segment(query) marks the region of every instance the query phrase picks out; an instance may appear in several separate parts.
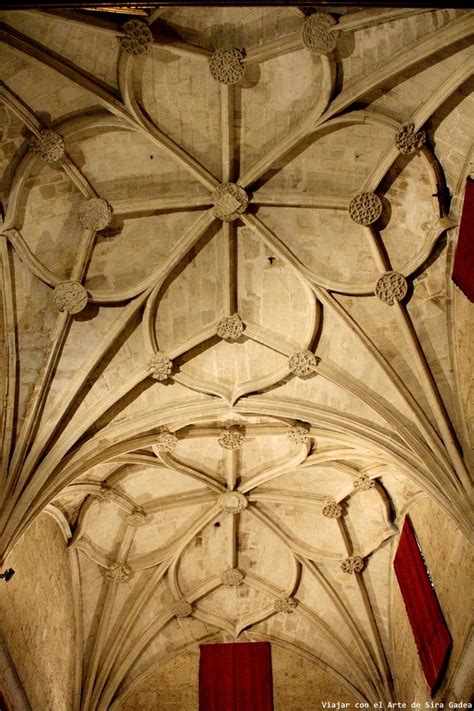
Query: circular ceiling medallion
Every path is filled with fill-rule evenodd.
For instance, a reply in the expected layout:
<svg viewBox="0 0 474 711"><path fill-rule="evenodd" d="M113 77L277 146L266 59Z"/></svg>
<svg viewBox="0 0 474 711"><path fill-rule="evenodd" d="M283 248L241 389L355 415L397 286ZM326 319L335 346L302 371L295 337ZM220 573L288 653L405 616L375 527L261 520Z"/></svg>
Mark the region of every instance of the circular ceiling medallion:
<svg viewBox="0 0 474 711"><path fill-rule="evenodd" d="M214 204L213 212L214 216L224 221L232 221L237 219L246 210L249 201L245 190L238 185L233 183L223 183L216 188L212 193L212 197Z"/></svg>
<svg viewBox="0 0 474 711"><path fill-rule="evenodd" d="M380 216L382 212L382 203L380 198L375 193L369 192L359 194L352 199L349 206L349 213L351 218L355 223L366 226L373 224Z"/></svg>
<svg viewBox="0 0 474 711"><path fill-rule="evenodd" d="M34 153L38 154L41 159L48 163L54 163L64 156L64 138L59 134L53 130L45 129L46 130L41 130L38 136L33 136L30 142L30 148Z"/></svg>
<svg viewBox="0 0 474 711"><path fill-rule="evenodd" d="M222 510L226 512L231 514L235 514L239 513L245 509L248 504L247 499L244 495L237 491L233 491L229 492L226 492L219 497L218 503Z"/></svg>
<svg viewBox="0 0 474 711"><path fill-rule="evenodd" d="M243 62L245 54L244 50L232 48L234 49L218 49L214 51L210 59L209 64L210 71L213 78L220 83L231 85L237 84L244 77L245 68Z"/></svg>
<svg viewBox="0 0 474 711"><path fill-rule="evenodd" d="M59 283L54 290L54 301L59 311L68 313L72 315L80 312L86 307L88 298L85 288L79 282L72 280Z"/></svg>
<svg viewBox="0 0 474 711"><path fill-rule="evenodd" d="M407 294L408 286L406 279L402 274L394 271L389 271L382 275L377 281L375 289L375 293L380 300L389 305L393 305L395 301L401 302Z"/></svg>
<svg viewBox="0 0 474 711"><path fill-rule="evenodd" d="M306 18L303 25L302 37L304 45L315 52L319 54L327 55L335 49L338 37L338 33L329 29L336 24L336 20L329 14L317 12Z"/></svg>

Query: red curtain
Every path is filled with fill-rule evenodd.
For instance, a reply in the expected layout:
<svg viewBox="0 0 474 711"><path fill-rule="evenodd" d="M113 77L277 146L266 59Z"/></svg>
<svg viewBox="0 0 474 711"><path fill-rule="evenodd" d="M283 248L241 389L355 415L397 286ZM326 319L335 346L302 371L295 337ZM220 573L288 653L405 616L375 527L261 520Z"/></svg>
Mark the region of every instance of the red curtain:
<svg viewBox="0 0 474 711"><path fill-rule="evenodd" d="M473 303L474 299L474 180L467 178L462 215L453 269L452 278L455 283Z"/></svg>
<svg viewBox="0 0 474 711"><path fill-rule="evenodd" d="M199 689L199 705L200 711L273 711L272 689L271 648L268 642L250 643L209 644L200 646Z"/></svg>
<svg viewBox="0 0 474 711"><path fill-rule="evenodd" d="M448 660L452 645L452 639L446 624L435 592L418 545L410 519L406 517L396 555L393 564L415 640L425 677L432 693L441 679Z"/></svg>

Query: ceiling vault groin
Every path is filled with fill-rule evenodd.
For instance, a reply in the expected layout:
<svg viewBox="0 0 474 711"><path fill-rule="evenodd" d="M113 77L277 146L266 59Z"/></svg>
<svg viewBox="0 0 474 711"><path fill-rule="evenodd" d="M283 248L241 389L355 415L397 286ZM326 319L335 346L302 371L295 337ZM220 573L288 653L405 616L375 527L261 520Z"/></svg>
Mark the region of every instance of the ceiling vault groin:
<svg viewBox="0 0 474 711"><path fill-rule="evenodd" d="M455 333L461 307L446 285L459 216L446 202L455 172L459 191L470 166L455 164L437 132L461 101L474 64L467 44L474 31L474 13L387 8L308 14L297 8L251 9L219 9L211 23L194 8L161 8L144 20L130 19L122 26L81 12L1 12L0 35L5 61L0 80L0 106L18 127L7 163L0 238L4 344L1 482L0 557L4 564L43 511L55 518L65 539L74 589L76 662L74 709L85 711L118 710L154 671L204 641L262 639L314 663L356 701L390 701L396 688L391 645L391 557L402 519L413 503L429 496L468 538L472 533L468 427L460 362L470 364ZM405 39L371 56L370 42L388 27ZM42 81L50 93L43 99L34 90ZM76 48L90 36L89 54Z"/></svg>

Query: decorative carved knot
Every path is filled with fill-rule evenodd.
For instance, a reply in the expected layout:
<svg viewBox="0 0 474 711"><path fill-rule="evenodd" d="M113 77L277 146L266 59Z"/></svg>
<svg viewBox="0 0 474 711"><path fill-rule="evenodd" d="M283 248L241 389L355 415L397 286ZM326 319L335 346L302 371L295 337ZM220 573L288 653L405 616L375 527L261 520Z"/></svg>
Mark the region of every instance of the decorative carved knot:
<svg viewBox="0 0 474 711"><path fill-rule="evenodd" d="M127 517L127 524L133 527L138 528L146 523L146 515L142 510L137 510L130 513Z"/></svg>
<svg viewBox="0 0 474 711"><path fill-rule="evenodd" d="M133 56L138 56L144 54L149 53L153 42L153 37L148 25L146 22L139 20L129 20L124 24L122 28L125 34L120 40L122 49Z"/></svg>
<svg viewBox="0 0 474 711"><path fill-rule="evenodd" d="M324 517L330 518L334 518L336 519L341 517L343 512L342 506L336 502L328 499L325 502L322 508L322 513Z"/></svg>
<svg viewBox="0 0 474 711"><path fill-rule="evenodd" d="M287 431L287 436L290 441L295 444L305 444L311 439L311 435L308 423L298 422L292 427Z"/></svg>
<svg viewBox="0 0 474 711"><path fill-rule="evenodd" d="M406 279L402 274L394 271L390 271L383 274L377 281L375 289L375 293L380 300L389 305L393 305L395 300L402 301L407 294L408 286Z"/></svg>
<svg viewBox="0 0 474 711"><path fill-rule="evenodd" d="M106 578L111 581L125 582L129 578L131 571L127 565L123 564L113 563L108 569L106 573Z"/></svg>
<svg viewBox="0 0 474 711"><path fill-rule="evenodd" d="M183 618L188 617L192 614L193 610L192 606L184 597L174 602L172 609L173 615L177 618Z"/></svg>
<svg viewBox="0 0 474 711"><path fill-rule="evenodd" d="M149 362L148 366L148 370L151 376L155 379L161 381L165 381L171 375L172 369L172 361L163 353L159 352L154 356L153 356Z"/></svg>
<svg viewBox="0 0 474 711"><path fill-rule="evenodd" d="M112 502L116 500L116 494L114 490L108 486L102 484L100 491L98 492L97 497L100 502L108 503L106 502Z"/></svg>
<svg viewBox="0 0 474 711"><path fill-rule="evenodd" d="M375 193L370 192L359 194L352 199L349 205L349 213L352 220L358 224L367 226L373 224L380 216L382 212L382 201Z"/></svg>
<svg viewBox="0 0 474 711"><path fill-rule="evenodd" d="M215 217L227 222L235 220L239 218L240 214L244 213L248 205L248 197L244 189L235 183L222 183L212 192L212 199L214 203L213 213Z"/></svg>
<svg viewBox="0 0 474 711"><path fill-rule="evenodd" d="M221 582L225 585L231 587L237 586L241 584L245 576L244 573L237 568L230 568L221 573Z"/></svg>
<svg viewBox="0 0 474 711"><path fill-rule="evenodd" d="M233 450L238 449L242 446L245 439L245 434L242 428L238 426L232 426L220 434L218 438L218 442L221 447L225 449Z"/></svg>
<svg viewBox="0 0 474 711"><path fill-rule="evenodd" d="M82 226L88 229L99 230L103 229L110 223L112 216L112 209L105 199L98 198L91 198L79 208L78 214L78 218Z"/></svg>
<svg viewBox="0 0 474 711"><path fill-rule="evenodd" d="M348 574L359 573L363 571L364 565L364 561L362 557L356 555L348 557L341 562L341 567L342 571Z"/></svg>
<svg viewBox="0 0 474 711"><path fill-rule="evenodd" d="M296 600L291 597L281 597L275 601L274 606L275 611L278 612L292 613L296 608L298 604Z"/></svg>
<svg viewBox="0 0 474 711"><path fill-rule="evenodd" d="M241 512L247 507L248 503L247 499L244 495L237 491L230 491L222 494L218 499L218 503L221 509L226 512L232 514L236 514Z"/></svg>
<svg viewBox="0 0 474 711"><path fill-rule="evenodd" d="M415 132L413 123L409 124L406 124L400 128L395 137L395 143L401 154L410 154L415 152L422 147L426 140L426 136L425 131L421 130L422 131Z"/></svg>
<svg viewBox="0 0 474 711"><path fill-rule="evenodd" d="M336 24L336 20L329 14L316 12L305 19L303 24L302 37L304 45L317 53L327 55L335 49L338 37L338 33L329 29Z"/></svg>
<svg viewBox="0 0 474 711"><path fill-rule="evenodd" d="M162 431L157 437L154 444L155 448L160 452L170 453L174 451L178 443L178 439L175 434L168 431Z"/></svg>
<svg viewBox="0 0 474 711"><path fill-rule="evenodd" d="M61 135L54 131L49 129L40 130L39 136L32 136L30 143L30 148L33 152L38 154L41 159L48 163L53 163L59 160L64 154L64 139Z"/></svg>
<svg viewBox="0 0 474 711"><path fill-rule="evenodd" d="M244 325L237 313L236 313L231 316L222 318L217 325L217 334L219 337L228 341L235 341L241 336L244 330Z"/></svg>
<svg viewBox="0 0 474 711"><path fill-rule="evenodd" d="M88 300L87 293L83 286L77 281L70 280L59 283L54 290L54 302L59 311L63 312L65 311L71 314L77 314L85 308Z"/></svg>
<svg viewBox="0 0 474 711"><path fill-rule="evenodd" d="M300 350L291 355L288 361L288 366L291 372L300 377L308 375L312 373L314 368L317 366L318 360L312 352L308 350Z"/></svg>
<svg viewBox="0 0 474 711"><path fill-rule="evenodd" d="M371 479L365 473L357 478L353 482L353 486L356 491L366 491L375 488L375 481Z"/></svg>
<svg viewBox="0 0 474 711"><path fill-rule="evenodd" d="M234 49L218 49L214 51L209 61L209 66L212 77L219 82L228 85L232 85L236 84L243 78L245 70L243 62L245 55L245 50L233 48Z"/></svg>

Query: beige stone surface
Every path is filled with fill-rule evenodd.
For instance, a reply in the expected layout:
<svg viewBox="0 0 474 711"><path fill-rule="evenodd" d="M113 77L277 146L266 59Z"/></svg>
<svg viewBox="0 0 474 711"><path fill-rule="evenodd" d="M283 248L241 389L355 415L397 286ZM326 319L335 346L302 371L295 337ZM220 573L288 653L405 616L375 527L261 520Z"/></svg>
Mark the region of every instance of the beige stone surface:
<svg viewBox="0 0 474 711"><path fill-rule="evenodd" d="M75 687L77 643L75 632L73 585L69 553L66 548L63 534L58 525L46 514L42 514L29 530L12 554L8 564L15 570L15 574L8 584L3 586L0 597L0 630L32 709L53 709L64 710L73 708Z"/></svg>
<svg viewBox="0 0 474 711"><path fill-rule="evenodd" d="M0 11L0 102L1 426L0 559L17 570L11 582L1 584L2 634L33 710L74 711L162 708L191 711L197 704L197 646L211 640L270 639L274 656L275 710L319 709L321 701L425 701L426 690L391 564L404 514L412 516L454 640L453 656L436 702L467 695L473 653L469 643L472 516L470 461L472 438L472 307L450 280L466 175L472 173L471 10L327 7L336 49L322 56L302 43L303 12L297 7L184 7L163 8L148 17L154 44L136 56L123 50L121 14L99 17L95 12ZM244 76L232 85L210 69L210 54L216 49L238 51ZM64 281L82 285L88 303L77 314L58 310L53 294ZM367 193L382 204L381 216L369 226L351 220L352 200ZM65 154L47 163L30 148L45 129L63 137ZM386 272L398 272L408 288L400 302L380 299L375 286ZM414 153L400 155L395 138L406 123L426 132L426 144ZM112 214L97 229L80 218L89 200L107 201ZM239 318L240 332L228 339L220 326L230 318ZM223 435L234 428L242 435L234 448L221 446ZM176 617L176 603L185 600L193 614ZM291 615L278 610L280 600L295 600ZM293 367L295 358L307 363L304 372ZM328 501L339 517L324 516ZM163 378L151 366L166 362ZM158 445L164 437L173 438L173 448ZM305 437L287 436L300 427Z"/></svg>

